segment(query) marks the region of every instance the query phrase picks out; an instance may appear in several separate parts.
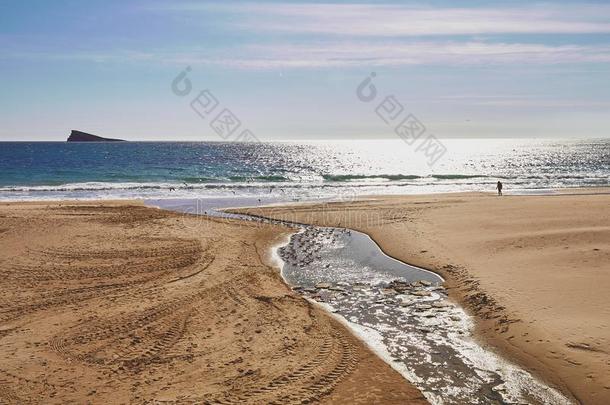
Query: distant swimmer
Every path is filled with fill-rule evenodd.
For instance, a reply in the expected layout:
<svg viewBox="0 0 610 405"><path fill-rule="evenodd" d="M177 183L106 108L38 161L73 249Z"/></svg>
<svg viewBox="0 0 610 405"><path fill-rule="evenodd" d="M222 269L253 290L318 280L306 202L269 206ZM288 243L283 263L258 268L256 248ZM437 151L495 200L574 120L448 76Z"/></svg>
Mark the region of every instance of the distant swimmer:
<svg viewBox="0 0 610 405"><path fill-rule="evenodd" d="M171 192L176 190L175 189L174 187L169 187L169 191Z"/></svg>
<svg viewBox="0 0 610 405"><path fill-rule="evenodd" d="M502 191L503 185L501 181L498 181L497 184L498 195L500 196L502 195Z"/></svg>

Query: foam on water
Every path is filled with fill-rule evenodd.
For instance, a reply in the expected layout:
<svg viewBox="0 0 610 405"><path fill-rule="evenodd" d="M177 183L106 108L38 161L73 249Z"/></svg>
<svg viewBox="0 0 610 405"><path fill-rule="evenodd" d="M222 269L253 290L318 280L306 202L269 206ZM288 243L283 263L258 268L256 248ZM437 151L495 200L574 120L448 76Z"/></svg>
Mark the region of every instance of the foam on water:
<svg viewBox="0 0 610 405"><path fill-rule="evenodd" d="M573 403L557 390L544 384L525 370L506 360L489 348L481 345L473 336L474 320L460 307L448 299L440 277L434 273L408 265L385 255L369 236L351 230L334 228L322 228L261 218L239 216L244 219L289 225L296 231L276 244L270 258L278 267L284 280L307 299L321 305L346 325L383 359L406 378L417 386L432 404L490 403L567 404ZM165 205L163 200L154 204L181 212L192 212L187 201ZM223 216L228 214L214 209L206 214Z"/></svg>
<svg viewBox="0 0 610 405"><path fill-rule="evenodd" d="M507 139L501 140L443 139L447 147L447 153L432 168L424 156L400 140L364 140L344 142L282 142L260 143L222 142L131 142L119 143L11 142L0 142L0 200L99 199L245 197L272 197L284 200L326 198L373 194L407 194L466 191L493 191L497 180L503 180L506 192L559 188L610 186L610 140L586 140L574 141Z"/></svg>
<svg viewBox="0 0 610 405"><path fill-rule="evenodd" d="M283 258L282 269L283 277L307 298L320 304L335 316L341 319L382 358L420 389L429 401L436 404L495 403L570 404L570 400L554 389L539 381L528 372L505 360L491 350L480 345L473 337L474 322L459 306L448 300L444 289L429 279L427 283L409 283L423 275L418 269L402 263L403 274L399 275L396 269L376 268L370 258L379 247L373 241L366 247L366 239L354 231L348 232L342 229L308 227L291 236L289 244L277 248L279 256ZM352 261L341 260L346 257L356 258ZM296 255L297 248L306 254ZM328 233L334 233L336 237L329 237Z"/></svg>

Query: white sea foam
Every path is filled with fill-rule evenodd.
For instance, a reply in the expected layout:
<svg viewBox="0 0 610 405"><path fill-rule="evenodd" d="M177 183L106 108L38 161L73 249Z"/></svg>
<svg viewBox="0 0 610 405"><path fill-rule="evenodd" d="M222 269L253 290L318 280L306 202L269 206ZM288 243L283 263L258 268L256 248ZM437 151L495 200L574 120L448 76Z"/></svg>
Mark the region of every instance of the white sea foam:
<svg viewBox="0 0 610 405"><path fill-rule="evenodd" d="M386 298L374 288L370 291L357 289L345 296L339 296L321 301L306 297L332 314L368 345L375 353L408 380L417 386L432 404L461 403L467 398L470 403L487 403L481 397L481 391L492 392L508 403L529 403L532 399L535 403L550 404L572 404L571 400L565 397L562 393L538 380L532 374L503 358L492 350L483 346L473 338L474 324L473 318L457 305L449 302L438 291L430 291L430 296L408 297L411 304L407 309L394 304L387 307ZM279 254L279 249L290 244L288 235L274 249L274 256L285 280L284 263ZM413 305L438 302L444 305L426 310L413 310ZM448 373L441 371L446 367L459 367ZM395 295L393 299L401 301L407 295ZM362 305L369 309L362 313Z"/></svg>

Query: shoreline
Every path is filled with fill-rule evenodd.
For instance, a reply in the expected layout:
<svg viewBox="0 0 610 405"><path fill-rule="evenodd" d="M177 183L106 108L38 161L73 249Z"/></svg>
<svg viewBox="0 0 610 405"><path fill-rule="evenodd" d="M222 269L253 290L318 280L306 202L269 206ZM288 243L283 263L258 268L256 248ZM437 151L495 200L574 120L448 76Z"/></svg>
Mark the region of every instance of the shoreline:
<svg viewBox="0 0 610 405"><path fill-rule="evenodd" d="M182 183L168 185L157 188L166 194L145 196L136 194L125 196L102 196L98 195L73 198L68 198L64 195L44 197L36 197L30 196L11 199L0 199L0 203L49 203L74 201L89 202L124 202L166 200L236 200L249 201L252 207L261 206L256 202L260 197L262 206L282 206L347 201L354 199L361 200L365 198L390 198L410 196L477 194L496 194L485 189L471 191L462 189L456 190L441 189L437 191L411 189L408 193L398 192L389 194L379 193L350 193L347 198L333 193L321 196L297 196L288 200L285 195L269 195L262 193L256 193L240 195L234 195L228 194L220 196L212 194L208 195L197 194L171 195L169 189ZM519 196L544 196L610 194L610 186L602 185L603 186L534 188L504 189L504 197ZM13 191L0 190L0 194L10 195ZM240 205L230 208L243 209L247 205ZM350 183L345 183L343 187L349 187Z"/></svg>
<svg viewBox="0 0 610 405"><path fill-rule="evenodd" d="M455 265L456 257L447 256L443 259L434 258L434 254L444 253L442 247L435 252L433 248L423 249L410 248L408 254L397 248L396 244L388 243L388 239L379 228L360 225L351 228L367 233L389 256L408 263L431 270L446 278L451 297L465 307L476 321L476 335L483 342L495 348L506 358L524 366L541 380L557 387L577 401L583 403L604 403L609 394L610 386L601 384L596 387L581 388L583 383L589 385L594 378L602 382L609 371L607 366L602 365L604 360L596 360L599 364L593 373L578 371L581 366L587 364L580 360L574 359L570 347L584 347L577 353L586 358L588 347L592 347L589 353L598 354L604 359L603 345L602 341L592 340L598 343L593 347L588 343L571 345L568 341L565 357L561 358L556 343L552 349L545 350L537 345L528 348L528 343L536 338L536 334L526 339L533 330L521 319L513 319L515 314L510 307L503 307L504 302L496 303L496 295L480 287L481 273L471 274L465 266ZM381 208L384 204L391 205L402 199L439 199L439 204L452 204L451 200L466 198L494 198L489 194L473 193L445 194L447 195L407 196L375 196L376 201L326 204L322 206L314 204L305 204L284 209L276 207L270 208L242 209L241 211L281 218L290 217L301 222L311 223L324 226L336 226L349 227L349 213L386 208ZM607 198L608 188L581 190L566 194L558 193L553 195L555 199L576 198ZM545 198L549 196L514 196L506 195L504 199ZM555 370L550 364L558 362L564 362L564 369ZM608 332L602 332L598 339L610 338ZM316 206L320 211L325 210L324 215L315 215ZM603 229L603 237L607 238L607 230ZM521 339L514 340L520 332ZM480 300L489 303L482 306ZM547 336L540 336L543 342ZM562 322L561 317L554 322ZM608 218L602 215L602 221ZM592 363L587 367L594 367Z"/></svg>

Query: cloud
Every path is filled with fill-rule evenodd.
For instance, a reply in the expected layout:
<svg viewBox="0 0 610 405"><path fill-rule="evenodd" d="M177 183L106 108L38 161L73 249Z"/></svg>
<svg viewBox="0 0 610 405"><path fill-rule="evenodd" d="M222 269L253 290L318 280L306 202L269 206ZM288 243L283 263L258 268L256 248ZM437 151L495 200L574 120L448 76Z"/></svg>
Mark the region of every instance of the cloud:
<svg viewBox="0 0 610 405"><path fill-rule="evenodd" d="M439 7L362 3L356 4L322 3L255 3L251 2L223 3L176 1L170 3L156 4L147 7L205 23L219 17L229 31L247 32L249 36L235 49L214 54L209 52L202 56L187 52L179 59L194 64L217 65L248 69L349 67L354 66L395 66L437 64L504 64L517 63L550 64L610 62L610 45L593 42L583 46L581 38L569 44L569 36L561 41L549 41L547 36L533 40L532 34L595 34L610 33L610 5L534 3L510 7ZM492 34L511 34L511 38L499 39Z"/></svg>
<svg viewBox="0 0 610 405"><path fill-rule="evenodd" d="M610 46L590 46L568 45L555 46L540 44L510 43L461 42L449 41L426 41L405 43L347 42L327 42L319 44L285 44L249 45L242 50L239 57L201 58L194 54L182 56L183 62L189 61L194 64L215 64L241 68L267 69L272 68L308 68L331 67L370 66L441 65L512 64L556 64L594 62L610 62Z"/></svg>
<svg viewBox="0 0 610 405"><path fill-rule="evenodd" d="M610 33L610 5L564 4L560 6L545 4L523 5L519 7L436 8L399 5L297 3L201 2L173 1L160 3L142 3L143 10L156 12L163 20L170 20L181 27L193 28L193 38L197 38L197 27L203 25L209 30L211 21L218 32L202 43L183 41L172 47L143 46L139 49L86 49L69 53L64 51L40 53L21 48L1 53L0 58L33 58L59 60L69 59L99 63L135 63L218 66L245 69L333 68L359 66L455 65L498 64L555 64L610 63L610 44L580 36L570 43L570 35L549 40L549 36L513 35L518 34L589 34ZM179 17L191 19L195 24L182 25ZM487 34L513 34L500 37ZM232 32L236 29L244 31L248 34Z"/></svg>
<svg viewBox="0 0 610 405"><path fill-rule="evenodd" d="M93 52L57 53L18 52L14 53L4 53L0 58L40 59L60 61L74 60L95 63L131 63L214 66L230 67L239 69L340 68L367 66L450 65L537 64L569 64L595 62L610 63L610 46L556 45L517 43L501 43L474 41L461 42L455 41L395 41L391 42L347 41L324 41L324 42L293 44L278 42L263 44L245 44L229 49L223 49L212 52L208 49L193 49L181 51L167 50L109 50Z"/></svg>
<svg viewBox="0 0 610 405"><path fill-rule="evenodd" d="M504 108L508 107L527 108L551 108L555 109L560 108L601 108L606 109L610 107L610 101L600 100L587 100L575 98L568 99L557 97L551 97L539 95L520 95L498 94L493 95L485 94L459 94L453 95L438 96L434 99L437 101L446 101L450 103L454 103L458 101L463 105L467 105Z"/></svg>
<svg viewBox="0 0 610 405"><path fill-rule="evenodd" d="M205 11L209 13L220 12L240 15L232 26L249 31L338 35L351 36L428 36L451 35L516 34L583 34L610 33L610 5L565 4L558 6L547 4L534 4L515 7L480 7L476 8L432 7L405 5L345 4L296 3L291 4L263 3L214 4L208 3L178 2L158 7L170 12L192 13Z"/></svg>

